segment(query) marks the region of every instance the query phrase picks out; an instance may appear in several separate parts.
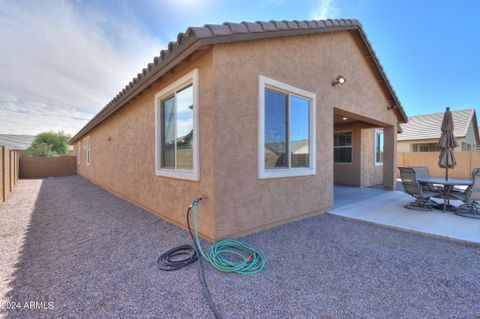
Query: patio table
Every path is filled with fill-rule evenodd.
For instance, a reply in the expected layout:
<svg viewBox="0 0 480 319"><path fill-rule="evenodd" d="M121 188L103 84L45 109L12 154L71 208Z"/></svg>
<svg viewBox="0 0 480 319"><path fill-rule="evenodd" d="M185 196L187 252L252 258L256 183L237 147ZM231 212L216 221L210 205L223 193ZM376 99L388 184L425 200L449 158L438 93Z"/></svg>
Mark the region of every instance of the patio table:
<svg viewBox="0 0 480 319"><path fill-rule="evenodd" d="M448 180L441 178L418 178L417 181L421 184L433 184L442 185L443 190L439 192L444 202L443 205L443 212L445 212L449 204L449 200L448 196L455 186L468 186L472 185L473 181L469 179L448 179Z"/></svg>

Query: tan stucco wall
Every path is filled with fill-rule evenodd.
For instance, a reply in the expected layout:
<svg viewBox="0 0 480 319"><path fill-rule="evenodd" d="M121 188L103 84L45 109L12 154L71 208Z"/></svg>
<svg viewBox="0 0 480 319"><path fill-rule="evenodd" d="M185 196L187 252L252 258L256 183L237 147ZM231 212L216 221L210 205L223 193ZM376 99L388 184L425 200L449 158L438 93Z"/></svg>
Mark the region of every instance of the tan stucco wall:
<svg viewBox="0 0 480 319"><path fill-rule="evenodd" d="M382 184L383 180L383 164L380 165L375 163L375 129L362 129L362 151L361 155L362 157L361 182L361 186L367 187L375 185Z"/></svg>
<svg viewBox="0 0 480 319"><path fill-rule="evenodd" d="M210 50L198 58L176 68L174 73L170 73L163 78L160 83L155 84L138 96L126 106L95 128L89 133L91 146L91 166L86 166L85 151L81 147L81 160L77 170L78 174L117 195L138 205L175 224L186 227L185 212L191 200L197 196L206 195L209 199L201 203L199 210L199 224L202 235L210 240L214 239L215 233L214 209L215 197L213 191L213 177L212 158L213 152L212 101L213 96L212 85L212 54ZM155 176L155 157L154 153L155 137L154 95L162 89L196 67L199 68L199 78L200 170L201 178L199 182ZM74 146L78 147L79 143Z"/></svg>
<svg viewBox="0 0 480 319"><path fill-rule="evenodd" d="M333 204L333 118L334 108L363 117L378 126L391 127L390 132L396 132L397 117L394 111L387 111L388 101L355 41L348 32L218 45L214 47L199 58L183 64L144 92L89 133L91 141L91 165L86 166L85 153L81 147L81 161L77 168L78 174L113 193L138 205L173 223L185 227L185 210L190 200L199 195L207 195L208 199L200 204L199 221L201 234L209 240L248 233L285 222L324 212ZM317 175L311 176L271 179L257 179L258 151L258 75L263 75L317 94L316 132L317 144ZM199 68L200 157L201 173L200 183L155 176L154 165L154 94L195 67ZM385 149L396 150L394 133L385 136ZM340 74L347 78L347 85L332 87L330 82ZM393 180L396 157L392 156L386 168Z"/></svg>
<svg viewBox="0 0 480 319"><path fill-rule="evenodd" d="M398 152L410 152L412 151L411 147L411 143L406 141L397 141L397 148Z"/></svg>
<svg viewBox="0 0 480 319"><path fill-rule="evenodd" d="M333 121L334 107L372 119L378 124L392 127L389 132L396 132L397 114L387 110L388 102L357 44L348 32L327 34L220 45L214 47L214 61L215 153L214 157L216 228L218 238L246 233L281 223L326 211L333 203ZM258 151L258 75L262 75L317 94L317 175L313 176L271 179L257 179ZM392 153L386 168L392 181L386 181L387 185L393 184L395 171L395 135L388 133L386 137L386 148ZM331 81L340 74L344 75L348 82L342 86L332 87Z"/></svg>

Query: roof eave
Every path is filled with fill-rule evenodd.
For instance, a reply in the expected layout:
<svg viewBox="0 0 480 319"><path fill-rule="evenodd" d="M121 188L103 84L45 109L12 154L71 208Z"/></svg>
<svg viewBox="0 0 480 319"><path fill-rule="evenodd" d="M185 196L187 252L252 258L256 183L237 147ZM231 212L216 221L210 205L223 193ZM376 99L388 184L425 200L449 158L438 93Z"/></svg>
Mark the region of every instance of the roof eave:
<svg viewBox="0 0 480 319"><path fill-rule="evenodd" d="M114 99L98 113L76 134L67 143L72 144L79 140L83 136L94 127L112 114L116 112L141 92L147 88L164 75L176 66L182 61L197 50L202 45L198 39L194 38L190 45L177 53L177 55L173 57L161 67L144 79L143 83L139 84L137 87L118 98Z"/></svg>
<svg viewBox="0 0 480 319"><path fill-rule="evenodd" d="M362 41L366 46L375 64L376 68L379 72L382 80L387 88L389 92L392 97L392 101L395 105L392 106L399 114L402 120L398 123L408 123L408 117L404 110L404 109L383 68L375 52L362 27L357 27L358 31L363 41Z"/></svg>
<svg viewBox="0 0 480 319"><path fill-rule="evenodd" d="M375 68L379 73L380 77L379 81L383 81L392 98L389 100L395 104L390 106L396 110L400 116L399 122L406 123L408 118L375 53L363 30L360 22L356 20L345 20L326 20L321 27L319 21L316 28L300 28L300 21L296 21L298 28L275 29L275 31L241 32L226 34L217 34L220 30L214 26L208 26L197 28L189 28L186 33L179 33L176 42L170 42L168 49L161 52L160 56L155 58L153 63L151 63L140 73L77 133L70 139L69 144L73 144L101 122L124 106L136 96L201 47L217 44L262 39L340 31L351 31L358 32L365 46L373 58ZM231 28L234 24L225 23ZM304 21L304 25L308 25L308 21Z"/></svg>

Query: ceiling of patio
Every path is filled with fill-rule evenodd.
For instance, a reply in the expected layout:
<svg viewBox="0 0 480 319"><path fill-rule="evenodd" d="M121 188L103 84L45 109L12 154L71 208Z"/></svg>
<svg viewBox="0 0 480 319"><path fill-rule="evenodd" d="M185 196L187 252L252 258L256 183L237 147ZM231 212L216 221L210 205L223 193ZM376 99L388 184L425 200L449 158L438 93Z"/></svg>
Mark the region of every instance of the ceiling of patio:
<svg viewBox="0 0 480 319"><path fill-rule="evenodd" d="M334 114L334 124L350 124L360 122L360 121L340 115L336 114Z"/></svg>
<svg viewBox="0 0 480 319"><path fill-rule="evenodd" d="M334 125L351 124L357 124L361 123L365 125L365 127L383 127L387 125L385 124L370 118L354 113L337 108L334 108L334 117L333 119Z"/></svg>

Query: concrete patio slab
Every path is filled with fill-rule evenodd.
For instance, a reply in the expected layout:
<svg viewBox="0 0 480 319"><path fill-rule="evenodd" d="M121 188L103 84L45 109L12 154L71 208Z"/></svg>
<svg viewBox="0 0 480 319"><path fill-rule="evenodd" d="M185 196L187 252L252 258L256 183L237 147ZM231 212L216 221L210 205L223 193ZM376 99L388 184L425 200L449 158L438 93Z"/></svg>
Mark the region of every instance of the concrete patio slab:
<svg viewBox="0 0 480 319"><path fill-rule="evenodd" d="M380 187L357 187L344 185L334 184L334 200L333 209L335 209L349 205L353 203L361 201L365 199L384 194L390 192Z"/></svg>
<svg viewBox="0 0 480 319"><path fill-rule="evenodd" d="M364 200L354 202L348 205L332 209L330 213L336 215L355 219L370 222L377 224L420 233L476 244L480 244L480 220L471 219L459 216L451 212L444 213L438 210L428 211L417 211L404 208L407 203L413 201L412 197L402 192L396 191L391 191L375 196L365 197ZM451 201L456 205L462 202Z"/></svg>

